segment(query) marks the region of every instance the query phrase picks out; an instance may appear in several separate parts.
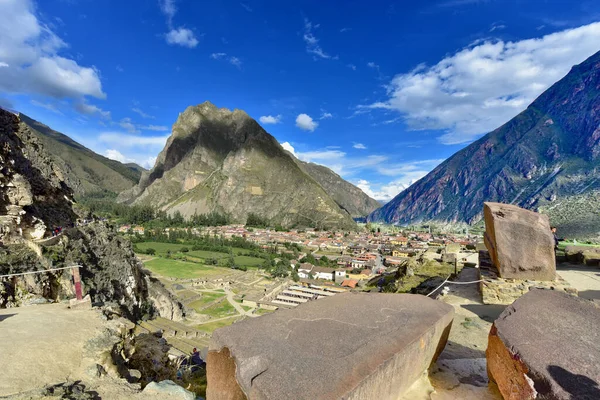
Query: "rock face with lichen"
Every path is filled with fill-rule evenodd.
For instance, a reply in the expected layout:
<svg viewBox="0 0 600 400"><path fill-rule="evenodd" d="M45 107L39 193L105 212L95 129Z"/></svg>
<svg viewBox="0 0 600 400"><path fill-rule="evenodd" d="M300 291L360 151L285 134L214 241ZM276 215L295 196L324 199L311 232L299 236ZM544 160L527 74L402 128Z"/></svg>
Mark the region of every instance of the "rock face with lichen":
<svg viewBox="0 0 600 400"><path fill-rule="evenodd" d="M315 179L308 175L274 138L243 111L218 108L208 102L196 106L188 107L178 118L164 149L159 155L153 169L143 174L138 186L120 195L118 201L135 204L147 204L172 214L178 211L185 217L213 212L227 214L236 222L245 222L249 214L253 213L274 223L286 226L305 225L324 227L355 228L350 213L340 207Z"/></svg>
<svg viewBox="0 0 600 400"><path fill-rule="evenodd" d="M66 182L65 173L47 152L38 139L17 115L0 109L0 275L27 272L79 265L85 291L90 294L94 303L106 305L131 319L138 319L146 315L157 314L170 319L182 319L182 307L159 282L144 274L141 263L136 257L129 242L116 234L114 230L104 223L97 222L81 226L76 226L78 216L74 209L73 193ZM73 297L70 269L16 277L0 282L0 308ZM37 240L49 235L49 228L63 226L63 233L54 240Z"/></svg>
<svg viewBox="0 0 600 400"><path fill-rule="evenodd" d="M50 227L69 225L75 221L76 215L72 210L73 195L72 190L67 186L63 173L54 162L28 127L13 113L0 109L0 243L16 237L22 237L26 239L40 239Z"/></svg>

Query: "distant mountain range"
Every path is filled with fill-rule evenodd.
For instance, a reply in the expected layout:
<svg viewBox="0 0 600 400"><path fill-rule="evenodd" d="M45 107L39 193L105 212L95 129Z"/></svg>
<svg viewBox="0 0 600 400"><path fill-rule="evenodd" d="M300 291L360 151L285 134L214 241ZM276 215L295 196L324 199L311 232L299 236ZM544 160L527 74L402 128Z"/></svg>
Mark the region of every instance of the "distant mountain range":
<svg viewBox="0 0 600 400"><path fill-rule="evenodd" d="M508 122L455 154L423 178L402 192L386 205L369 215L368 220L399 224L405 224L426 221L460 222L474 223L482 219L483 201L505 202L548 213L553 224L558 225L563 235L574 237L600 236L600 52L574 68L562 79L546 91L525 110Z"/></svg>
<svg viewBox="0 0 600 400"><path fill-rule="evenodd" d="M67 136L23 114L19 114L20 120L27 125L42 144L44 148L64 172L65 183L79 196L102 192L112 192L116 194L131 188L138 183L144 169L135 163L123 164L100 155L78 143Z"/></svg>
<svg viewBox="0 0 600 400"><path fill-rule="evenodd" d="M269 134L254 120L243 111L218 108L209 102L188 108L178 118L172 129L172 133L151 171L143 172L139 185L120 194L118 201L133 204L145 204L172 213L179 212L185 217L212 212L229 214L235 221L243 223L251 213L283 226L303 225L337 228L355 228L353 217L364 216L378 207L377 202L326 168L302 162L283 149L274 137Z"/></svg>

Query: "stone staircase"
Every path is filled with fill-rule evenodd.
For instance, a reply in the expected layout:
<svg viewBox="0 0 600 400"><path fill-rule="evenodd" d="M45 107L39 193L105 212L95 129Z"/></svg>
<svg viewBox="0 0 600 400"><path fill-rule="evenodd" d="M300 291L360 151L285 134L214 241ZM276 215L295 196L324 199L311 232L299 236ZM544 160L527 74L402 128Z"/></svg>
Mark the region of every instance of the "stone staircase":
<svg viewBox="0 0 600 400"><path fill-rule="evenodd" d="M206 333L186 325L160 317L153 320L140 322L135 328L135 334L160 332L162 335L172 347L184 354L190 354L194 347L200 349L208 346L210 336Z"/></svg>

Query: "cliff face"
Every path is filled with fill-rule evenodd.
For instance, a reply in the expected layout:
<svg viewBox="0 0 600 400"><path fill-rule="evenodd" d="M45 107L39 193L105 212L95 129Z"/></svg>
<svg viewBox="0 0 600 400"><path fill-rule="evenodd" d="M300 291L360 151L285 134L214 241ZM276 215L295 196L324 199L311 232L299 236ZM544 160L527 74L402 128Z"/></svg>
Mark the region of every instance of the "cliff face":
<svg viewBox="0 0 600 400"><path fill-rule="evenodd" d="M31 131L16 115L0 109L0 243L15 236L33 239L41 238L47 230L57 226L67 226L75 221L76 216L72 209L73 191L66 185L64 173L44 150L40 142Z"/></svg>
<svg viewBox="0 0 600 400"><path fill-rule="evenodd" d="M159 283L146 276L128 241L124 240L103 223L95 223L85 226L73 226L78 217L73 207L73 192L67 184L65 173L48 153L28 127L14 114L0 109L0 275L34 271L77 264L83 267L80 271L85 289L96 304L113 305L115 309L131 319L136 319L157 313L167 318L179 319L182 315L182 307L166 293ZM69 270L22 276L0 281L0 307L20 305L31 301L56 300L74 295ZM38 242L52 227L63 226L63 234L51 245L46 241Z"/></svg>
<svg viewBox="0 0 600 400"><path fill-rule="evenodd" d="M367 195L359 188L346 181L334 172L328 168L317 164L298 161L305 172L321 185L330 196L335 200L338 205L349 213L353 218L357 218L366 216L381 206L381 204Z"/></svg>
<svg viewBox="0 0 600 400"><path fill-rule="evenodd" d="M385 206L369 215L369 220L403 224L431 220L472 223L481 220L484 201L512 203L525 208L546 210L557 219L568 210L566 204L574 204L569 198L594 191L600 188L598 177L600 170L600 52L573 68L569 74L546 91L525 110L506 124L478 140L445 161L425 177L401 193ZM569 227L569 234L577 237L596 233L577 228L577 223ZM585 214L585 206L574 217Z"/></svg>
<svg viewBox="0 0 600 400"><path fill-rule="evenodd" d="M273 137L243 111L220 109L207 102L195 107L188 107L173 126L173 132L152 170L143 174L138 186L120 195L118 201L136 204L148 204L171 213L180 211L184 217L216 211L229 214L236 222L245 222L249 213L254 213L284 226L309 224L324 227L338 227L351 228L355 226L350 214L341 208L321 186L301 168Z"/></svg>

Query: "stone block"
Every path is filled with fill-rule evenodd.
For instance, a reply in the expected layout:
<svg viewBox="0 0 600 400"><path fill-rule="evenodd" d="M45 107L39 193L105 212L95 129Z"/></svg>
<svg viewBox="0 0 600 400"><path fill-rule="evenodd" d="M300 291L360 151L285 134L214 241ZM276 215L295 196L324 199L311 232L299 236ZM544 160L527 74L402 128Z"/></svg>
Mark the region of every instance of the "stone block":
<svg viewBox="0 0 600 400"><path fill-rule="evenodd" d="M74 309L80 309L91 310L92 308L92 304L91 299L89 294L82 299L83 300L71 299L69 301L69 308Z"/></svg>
<svg viewBox="0 0 600 400"><path fill-rule="evenodd" d="M504 400L553 399L600 399L600 342L598 334L600 323L600 309L589 301L557 291L533 289L508 307L493 324L490 332L486 354L489 379L496 382Z"/></svg>
<svg viewBox="0 0 600 400"><path fill-rule="evenodd" d="M354 399L397 399L427 370L444 348L454 316L453 306L420 295L400 294L343 293L286 310L281 309L272 314L253 319L247 319L214 332L210 343L207 364L207 399Z"/></svg>
<svg viewBox="0 0 600 400"><path fill-rule="evenodd" d="M191 400L195 400L196 396L191 392L178 385L170 380L166 380L159 382L150 382L144 389L142 393L148 396L156 396L156 398L165 399Z"/></svg>
<svg viewBox="0 0 600 400"><path fill-rule="evenodd" d="M497 203L484 203L484 216L486 229L484 240L493 264L497 269L501 278L520 279L528 279L542 281L550 281L555 279L556 271L556 264L554 250L554 239L550 229L548 217L513 205Z"/></svg>

